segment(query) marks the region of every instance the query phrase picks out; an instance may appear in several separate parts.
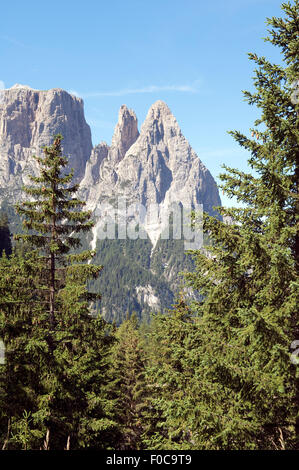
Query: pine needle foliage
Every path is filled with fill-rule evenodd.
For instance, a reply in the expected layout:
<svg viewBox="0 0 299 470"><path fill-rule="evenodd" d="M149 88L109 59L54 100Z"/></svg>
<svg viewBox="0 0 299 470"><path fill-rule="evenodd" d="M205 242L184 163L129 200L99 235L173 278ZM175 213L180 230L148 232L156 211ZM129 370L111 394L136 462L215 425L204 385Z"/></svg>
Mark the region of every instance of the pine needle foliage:
<svg viewBox="0 0 299 470"><path fill-rule="evenodd" d="M115 410L117 419L119 426L120 435L117 445L117 450L140 450L144 448L142 436L146 428L146 421L145 414L148 405L147 401L149 392L145 376L145 355L140 334L138 330L137 317L133 314L129 317L121 324L116 333L116 342L113 350L112 357L114 377L113 388L112 392L115 397Z"/></svg>
<svg viewBox="0 0 299 470"><path fill-rule="evenodd" d="M23 188L30 199L17 205L17 212L23 217L26 233L16 236L17 240L25 242L26 250L17 249L9 259L3 257L0 264L1 277L0 286L0 334L3 338L6 350L6 361L0 372L3 409L1 428L5 430L4 448L40 449L105 448L112 446L116 425L114 420L112 403L106 392L109 368L109 355L113 338L112 330L101 317L93 318L90 313L90 303L100 296L96 293L90 293L87 288L87 281L97 278L103 266L86 263L95 255L92 251L74 251L80 247L80 233L89 231L93 225L90 212L82 210L84 203L75 196L79 185L72 185L73 173L65 174L67 159L61 155L61 135L55 135L53 145L43 148L44 156L36 158L40 168L40 177L30 177L35 186ZM12 401L12 389L16 392Z"/></svg>
<svg viewBox="0 0 299 470"><path fill-rule="evenodd" d="M242 208L219 208L220 214L230 218L231 224L205 215L204 230L211 240L210 246L193 253L197 268L186 276L189 285L202 296L191 306L192 314L197 320L199 340L192 356L198 358L196 373L201 386L194 389L199 411L199 416L196 441L199 449L298 449L299 430L298 367L290 360L291 346L298 338L298 314L299 296L298 292L299 166L299 100L294 98L294 87L299 77L299 1L281 4L284 17L268 19L269 35L266 40L279 48L282 55L282 65L272 64L265 58L250 52L249 57L257 66L254 77L255 92L244 91L245 99L260 110L260 116L247 136L237 131L230 132L238 144L250 152L248 163L255 173L251 174L225 167L226 172L221 177L223 191L243 204Z"/></svg>
<svg viewBox="0 0 299 470"><path fill-rule="evenodd" d="M17 240L23 240L40 250L45 267L46 287L49 291L49 324L52 329L56 324L55 312L58 300L57 295L67 275L69 281L75 281L79 279L96 278L101 270L101 266L86 264L88 260L94 256L94 252L87 250L78 254L70 253L71 250L80 247L80 233L90 231L94 224L91 218L91 212L82 210L85 204L75 196L79 188L78 184L72 185L73 171L67 174L63 171L69 162L62 154L61 146L62 136L58 133L54 138L53 146L45 146L43 150L44 156L35 158L40 168L40 177L33 176L29 177L36 186L22 188L31 199L16 206L17 213L24 217L24 227L29 233L16 236ZM89 294L89 301L97 296Z"/></svg>

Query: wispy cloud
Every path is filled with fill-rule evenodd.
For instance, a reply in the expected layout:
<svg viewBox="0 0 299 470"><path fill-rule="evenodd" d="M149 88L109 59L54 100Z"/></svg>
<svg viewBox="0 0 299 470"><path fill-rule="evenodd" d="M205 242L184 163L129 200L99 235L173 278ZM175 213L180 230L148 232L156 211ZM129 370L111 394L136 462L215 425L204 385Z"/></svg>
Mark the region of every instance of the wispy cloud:
<svg viewBox="0 0 299 470"><path fill-rule="evenodd" d="M83 98L94 97L117 96L124 96L132 94L137 94L154 93L163 91L193 93L197 93L198 89L193 85L169 85L163 86L149 85L149 86L138 88L126 88L117 90L109 91L98 91L80 94Z"/></svg>
<svg viewBox="0 0 299 470"><path fill-rule="evenodd" d="M13 37L5 35L1 35L1 39L6 41L13 45L18 47L25 48L27 47L23 42L19 41Z"/></svg>
<svg viewBox="0 0 299 470"><path fill-rule="evenodd" d="M5 85L4 81L0 80L0 90L4 90L5 89Z"/></svg>

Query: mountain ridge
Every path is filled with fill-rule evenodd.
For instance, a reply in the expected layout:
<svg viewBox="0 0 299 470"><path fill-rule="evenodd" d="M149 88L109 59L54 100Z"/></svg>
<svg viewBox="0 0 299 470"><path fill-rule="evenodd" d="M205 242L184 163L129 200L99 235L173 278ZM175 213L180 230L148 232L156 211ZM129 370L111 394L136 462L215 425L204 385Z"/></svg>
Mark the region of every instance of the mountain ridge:
<svg viewBox="0 0 299 470"><path fill-rule="evenodd" d="M165 239L161 236L172 212L173 205L183 205L191 210L202 206L204 211L219 216L213 207L222 205L214 178L185 138L175 117L166 103L160 100L152 104L139 131L136 113L125 105L121 105L110 146L104 141L92 147L90 128L85 119L83 100L59 88L42 91L18 84L10 89L0 91L0 203L4 208L24 197L21 188L30 183L29 175L37 175L38 169L36 162L32 157L33 151L40 156L42 145L50 145L54 134L61 133L63 137L63 152L70 160L68 168L74 167L76 181L81 185L77 195L86 202L87 209L93 211L95 226L91 234L82 239L84 246L91 246L97 253L94 262L105 265L100 282L91 284L94 289L103 293L102 299L95 309L102 312L109 321L115 320L120 323L128 311L136 311L139 316L149 315L152 310L165 311L174 301L181 283L179 272L192 269L190 260L184 253L184 239ZM120 198L125 200L129 208L135 208L128 220L130 224L137 216L138 227L142 226L145 239L129 239L127 230L125 239L111 239L99 236L104 233L99 229L103 221L103 208L108 207L111 213L117 209ZM141 205L148 215L141 220L138 212ZM16 231L20 226L18 221L15 225Z"/></svg>
<svg viewBox="0 0 299 470"><path fill-rule="evenodd" d="M154 246L161 234L162 221L167 215L172 204L181 203L186 206L192 208L202 204L205 211L217 215L212 206L220 206L221 202L216 184L210 172L201 161L182 133L177 121L164 101L158 100L150 108L142 125L139 133L137 129L137 121L135 113L124 105L120 109L119 120L112 139L113 145L109 148L106 144L102 144L98 151L98 160L95 154L87 164L87 170L81 182L80 194L86 200L89 209L94 210L98 204L115 199L115 204L118 196L125 197L128 203L142 204L147 210L150 205L157 205L158 215L158 230L156 221L144 226ZM122 143L122 129L120 122L129 128L129 135L133 136L131 146L127 140L127 152L120 152L124 147ZM123 115L127 115L127 121L123 120ZM107 153L103 158L103 147ZM96 166L98 171L92 171Z"/></svg>

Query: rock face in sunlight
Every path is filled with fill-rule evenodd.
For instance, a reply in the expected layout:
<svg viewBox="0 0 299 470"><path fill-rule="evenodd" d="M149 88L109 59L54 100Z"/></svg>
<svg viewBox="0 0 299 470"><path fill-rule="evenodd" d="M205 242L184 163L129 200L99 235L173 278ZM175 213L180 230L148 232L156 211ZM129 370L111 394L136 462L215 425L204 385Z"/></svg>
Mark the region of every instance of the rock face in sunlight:
<svg viewBox="0 0 299 470"><path fill-rule="evenodd" d="M214 214L213 207L221 205L219 194L214 179L208 170L202 163L183 135L175 118L166 104L161 101L156 101L151 107L141 128L140 134L138 134L136 117L134 112L122 106L119 113L119 120L112 139L112 144L108 151L106 144L100 144L99 149L94 153L87 165L85 176L81 184L81 191L88 203L90 209L96 209L98 204L108 201L116 200L118 196L125 196L127 202L143 204L146 208L152 204L157 204L159 221L168 210L172 203L180 202L185 205L194 207L198 204L203 204L204 211ZM160 232L156 224L147 223L146 230L153 244L157 242Z"/></svg>
<svg viewBox="0 0 299 470"><path fill-rule="evenodd" d="M118 122L115 128L110 148L105 142L102 142L93 149L91 156L86 166L85 174L80 186L80 194L88 203L89 208L95 209L98 202L103 200L103 196L107 201L115 192L115 185L118 179L117 170L118 165L124 157L129 149L137 139L139 134L137 126L137 119L134 112L124 105L120 107Z"/></svg>
<svg viewBox="0 0 299 470"><path fill-rule="evenodd" d="M53 134L59 133L63 134L63 153L69 157L70 167L74 168L76 181L80 181L84 174L87 161L91 155L92 145L90 129L85 120L82 99L74 96L61 89L53 89L45 91L39 91L23 85L16 85L9 89L1 90L0 103L0 198L8 198L11 203L19 199L21 185L29 183L28 175L35 175L37 171L36 163L32 156L33 154L40 155L42 146L52 143Z"/></svg>
<svg viewBox="0 0 299 470"><path fill-rule="evenodd" d="M104 266L99 284L93 282L92 287L102 293L101 303L94 307L104 314L107 320L120 323L127 313L134 311L141 317L149 315L151 311L164 311L172 305L182 283L179 272L192 269L192 263L186 254L183 239L167 240L160 236L163 231L163 221L167 218L174 204L180 203L191 209L201 204L206 212L215 214L213 207L221 205L218 189L210 172L203 164L182 133L177 120L164 102L158 101L151 106L139 134L136 114L125 105L121 106L111 145L101 142L92 149L91 131L84 118L83 100L60 89L44 91L34 90L26 86L16 85L10 89L0 91L0 205L6 208L23 197L22 186L30 184L29 175L37 175L37 165L32 155L42 155L41 147L52 143L53 134L63 134L63 152L69 159L69 168L74 168L76 182L80 182L79 197L85 201L88 209L92 210L96 224L92 232L83 238L83 244L97 250L95 262ZM117 209L120 198L125 199L127 207L145 207L147 214L155 207L154 217L148 217L143 220L144 239L103 240L99 235L99 228L103 220L102 209L104 205ZM12 217L14 221L11 226L13 231L20 231L20 219Z"/></svg>

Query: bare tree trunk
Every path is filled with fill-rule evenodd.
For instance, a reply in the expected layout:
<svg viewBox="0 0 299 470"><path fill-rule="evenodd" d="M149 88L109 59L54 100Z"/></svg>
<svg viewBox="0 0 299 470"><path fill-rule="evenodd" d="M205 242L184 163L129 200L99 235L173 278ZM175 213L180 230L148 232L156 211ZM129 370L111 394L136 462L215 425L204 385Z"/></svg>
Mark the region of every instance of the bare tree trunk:
<svg viewBox="0 0 299 470"><path fill-rule="evenodd" d="M47 429L46 435L43 446L43 450L48 450L50 449L49 445L49 441L50 431L51 430Z"/></svg>
<svg viewBox="0 0 299 470"><path fill-rule="evenodd" d="M2 447L2 450L5 450L8 443L10 434L11 422L11 418L9 418L8 421L7 433L6 438Z"/></svg>
<svg viewBox="0 0 299 470"><path fill-rule="evenodd" d="M283 429L279 428L280 438L279 436L279 441L281 446L281 450L285 450L285 443L282 430Z"/></svg>
<svg viewBox="0 0 299 470"><path fill-rule="evenodd" d="M66 451L70 450L70 435L68 435L66 446L65 450L68 450Z"/></svg>

